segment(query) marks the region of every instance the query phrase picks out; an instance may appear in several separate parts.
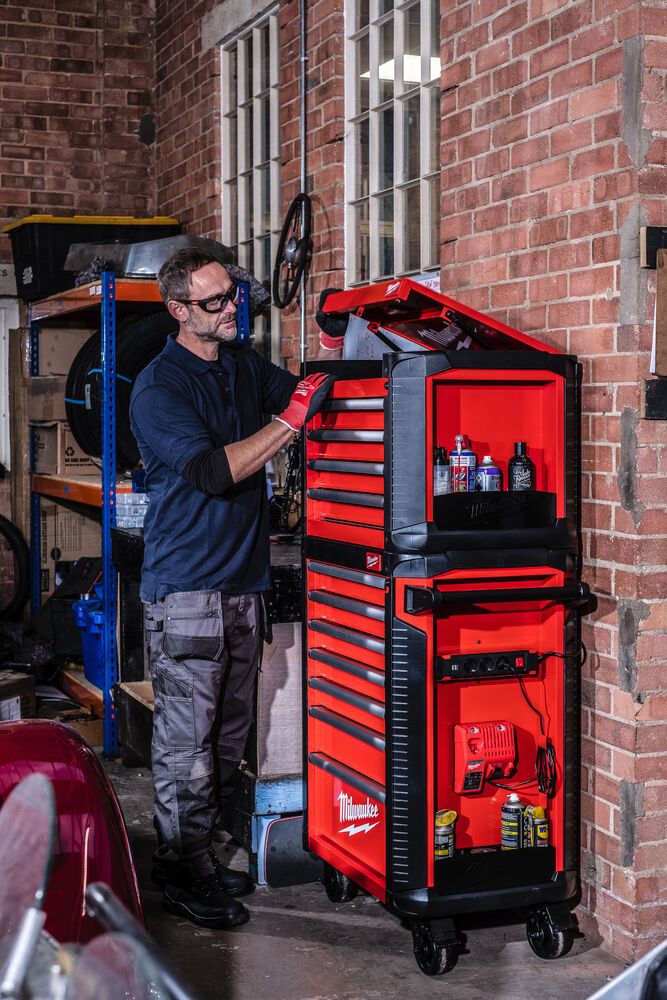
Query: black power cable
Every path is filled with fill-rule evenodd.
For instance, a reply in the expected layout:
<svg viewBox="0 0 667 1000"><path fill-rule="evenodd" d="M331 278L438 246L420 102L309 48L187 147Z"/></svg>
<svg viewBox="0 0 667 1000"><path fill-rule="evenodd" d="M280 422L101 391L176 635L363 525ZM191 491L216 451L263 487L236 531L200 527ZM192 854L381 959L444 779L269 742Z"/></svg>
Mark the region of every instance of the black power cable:
<svg viewBox="0 0 667 1000"><path fill-rule="evenodd" d="M555 795L556 781L556 759L554 746L547 735L546 740L546 746L538 746L535 763L536 778L510 785L505 784L488 779L488 783L506 790L511 790L531 784L537 783L539 791L551 798ZM523 679L514 668L510 667L520 686L521 691L526 702L533 712L538 715L541 734L545 736L542 713L531 703L524 686ZM574 653L559 653L551 651L540 655L537 659L538 665L551 656L566 660L573 657ZM582 655L578 665L582 667L586 660L587 652L585 645L581 641L580 648Z"/></svg>

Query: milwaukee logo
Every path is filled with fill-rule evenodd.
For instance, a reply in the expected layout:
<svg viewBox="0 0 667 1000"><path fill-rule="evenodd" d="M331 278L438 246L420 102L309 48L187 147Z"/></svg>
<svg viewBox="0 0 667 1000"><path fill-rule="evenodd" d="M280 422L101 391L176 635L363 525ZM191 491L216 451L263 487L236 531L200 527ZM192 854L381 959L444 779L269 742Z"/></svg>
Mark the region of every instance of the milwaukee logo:
<svg viewBox="0 0 667 1000"><path fill-rule="evenodd" d="M368 552L366 554L366 569L380 569L380 555Z"/></svg>
<svg viewBox="0 0 667 1000"><path fill-rule="evenodd" d="M387 297L391 295L395 292L400 288L400 282L394 282L387 285L386 294Z"/></svg>
<svg viewBox="0 0 667 1000"><path fill-rule="evenodd" d="M368 798L362 803L354 802L351 796L342 791L338 797L339 811L339 819L341 823L348 822L348 826L342 828L338 831L353 836L359 833L368 833L379 824L379 820L369 823L356 824L354 820L375 819L379 816L379 807Z"/></svg>
<svg viewBox="0 0 667 1000"><path fill-rule="evenodd" d="M528 502L526 498L522 497L514 497L510 500L489 497L484 499L476 499L467 505L467 512L468 516L471 520L482 521L505 514L514 513L526 507Z"/></svg>

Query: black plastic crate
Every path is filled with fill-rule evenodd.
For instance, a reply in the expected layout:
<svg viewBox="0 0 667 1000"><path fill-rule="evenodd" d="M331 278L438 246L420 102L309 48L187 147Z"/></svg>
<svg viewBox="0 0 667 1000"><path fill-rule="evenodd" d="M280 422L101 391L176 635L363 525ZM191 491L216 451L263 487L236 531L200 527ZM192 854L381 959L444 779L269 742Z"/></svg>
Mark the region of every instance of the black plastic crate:
<svg viewBox="0 0 667 1000"><path fill-rule="evenodd" d="M22 300L27 302L46 297L68 289L72 286L73 276L64 270L64 264L71 244L112 242L135 243L177 235L181 231L178 220L166 217L147 218L91 216L58 217L47 215L32 215L5 227L4 232L9 234L15 266L17 293Z"/></svg>

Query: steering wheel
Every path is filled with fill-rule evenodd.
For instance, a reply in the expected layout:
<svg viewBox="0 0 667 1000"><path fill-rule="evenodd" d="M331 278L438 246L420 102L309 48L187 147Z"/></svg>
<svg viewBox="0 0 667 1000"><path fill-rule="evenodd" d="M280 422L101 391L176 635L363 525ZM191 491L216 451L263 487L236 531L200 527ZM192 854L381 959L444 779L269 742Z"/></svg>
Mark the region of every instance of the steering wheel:
<svg viewBox="0 0 667 1000"><path fill-rule="evenodd" d="M278 245L273 275L272 291L274 304L280 309L284 309L296 295L301 278L308 259L310 247L311 213L311 204L309 196L301 192L291 203L284 222Z"/></svg>

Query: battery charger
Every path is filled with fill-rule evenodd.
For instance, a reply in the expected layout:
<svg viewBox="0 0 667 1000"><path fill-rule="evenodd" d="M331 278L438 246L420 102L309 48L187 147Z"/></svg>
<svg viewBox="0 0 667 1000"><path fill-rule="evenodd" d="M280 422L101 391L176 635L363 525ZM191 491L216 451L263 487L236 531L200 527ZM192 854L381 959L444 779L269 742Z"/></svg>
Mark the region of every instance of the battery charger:
<svg viewBox="0 0 667 1000"><path fill-rule="evenodd" d="M473 794L481 792L486 780L507 777L514 773L516 765L516 736L514 726L506 721L495 721L491 722L459 724L454 725L454 791L461 794Z"/></svg>

